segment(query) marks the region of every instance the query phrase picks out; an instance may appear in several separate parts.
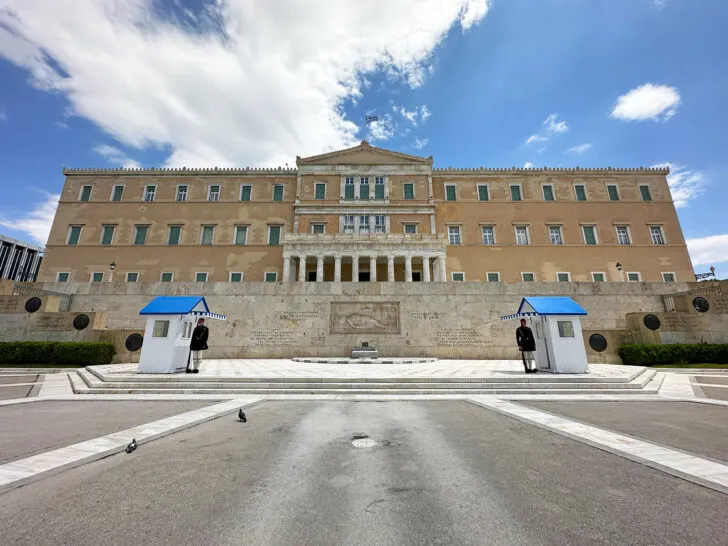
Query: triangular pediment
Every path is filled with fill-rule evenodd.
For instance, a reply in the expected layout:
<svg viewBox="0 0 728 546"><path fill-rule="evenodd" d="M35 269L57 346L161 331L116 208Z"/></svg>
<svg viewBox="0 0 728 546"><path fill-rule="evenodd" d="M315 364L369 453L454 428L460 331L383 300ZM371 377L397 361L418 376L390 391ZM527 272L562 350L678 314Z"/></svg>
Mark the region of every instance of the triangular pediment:
<svg viewBox="0 0 728 546"><path fill-rule="evenodd" d="M431 156L427 158L416 156L388 150L372 146L365 140L357 146L324 154L302 158L298 156L296 159L297 165L337 165L341 164L364 165L392 165L419 164L432 165L433 160Z"/></svg>

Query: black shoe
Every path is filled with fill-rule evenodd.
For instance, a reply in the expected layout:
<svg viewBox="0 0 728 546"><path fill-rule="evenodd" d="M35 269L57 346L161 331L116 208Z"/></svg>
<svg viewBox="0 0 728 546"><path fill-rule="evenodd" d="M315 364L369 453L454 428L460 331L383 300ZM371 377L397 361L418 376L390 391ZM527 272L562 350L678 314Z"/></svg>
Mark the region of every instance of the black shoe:
<svg viewBox="0 0 728 546"><path fill-rule="evenodd" d="M197 369L195 369L191 372L194 373L199 373L199 370Z"/></svg>
<svg viewBox="0 0 728 546"><path fill-rule="evenodd" d="M192 369L191 371L188 367L188 369L186 369L185 373L192 373Z"/></svg>

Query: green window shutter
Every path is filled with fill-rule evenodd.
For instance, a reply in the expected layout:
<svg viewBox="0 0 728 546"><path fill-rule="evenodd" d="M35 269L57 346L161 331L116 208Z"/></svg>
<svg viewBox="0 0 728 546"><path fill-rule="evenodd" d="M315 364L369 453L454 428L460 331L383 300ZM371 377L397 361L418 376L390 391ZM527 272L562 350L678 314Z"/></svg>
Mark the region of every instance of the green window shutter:
<svg viewBox="0 0 728 546"><path fill-rule="evenodd" d="M345 199L350 200L354 199L355 193L353 184L346 184L345 187Z"/></svg>
<svg viewBox="0 0 728 546"><path fill-rule="evenodd" d="M245 245L247 237L247 226L237 226L235 234L235 245Z"/></svg>
<svg viewBox="0 0 728 546"><path fill-rule="evenodd" d="M594 273L592 274L593 282L603 282L605 281L603 273Z"/></svg>
<svg viewBox="0 0 728 546"><path fill-rule="evenodd" d="M499 282L499 274L497 273L489 273L488 272L487 277L488 282Z"/></svg>
<svg viewBox="0 0 728 546"><path fill-rule="evenodd" d="M648 186L640 186L640 190L642 199L644 201L652 201L650 190Z"/></svg>
<svg viewBox="0 0 728 546"><path fill-rule="evenodd" d="M103 245L111 245L113 240L114 230L114 226L104 226L103 231L101 243Z"/></svg>
<svg viewBox="0 0 728 546"><path fill-rule="evenodd" d="M117 202L121 201L122 199L124 188L123 186L115 186L112 198L112 201Z"/></svg>
<svg viewBox="0 0 728 546"><path fill-rule="evenodd" d="M207 273L196 273L195 282L207 282Z"/></svg>
<svg viewBox="0 0 728 546"><path fill-rule="evenodd" d="M273 199L275 201L282 201L283 199L283 186L281 185L276 185L274 186Z"/></svg>
<svg viewBox="0 0 728 546"><path fill-rule="evenodd" d="M58 273L57 278L57 282L68 282L69 277L69 273L65 272L61 273Z"/></svg>
<svg viewBox="0 0 728 546"><path fill-rule="evenodd" d="M101 272L96 272L92 274L92 282L103 282L103 278L104 274Z"/></svg>
<svg viewBox="0 0 728 546"><path fill-rule="evenodd" d="M252 187L250 186L244 186L242 187L241 196L241 201L250 201L251 199L251 193Z"/></svg>
<svg viewBox="0 0 728 546"><path fill-rule="evenodd" d="M578 201L585 201L587 200L585 188L583 185L576 185L575 188L576 197Z"/></svg>
<svg viewBox="0 0 728 546"><path fill-rule="evenodd" d="M534 282L534 274L532 273L523 273L522 278L523 281L526 282Z"/></svg>
<svg viewBox="0 0 728 546"><path fill-rule="evenodd" d="M553 201L554 199L553 191L553 187L551 186L543 186L543 190L544 198L545 201Z"/></svg>
<svg viewBox="0 0 728 546"><path fill-rule="evenodd" d="M271 246L278 246L280 243L280 230L281 230L280 226L270 226L269 231L269 237L268 244Z"/></svg>
<svg viewBox="0 0 728 546"><path fill-rule="evenodd" d="M145 245L148 231L148 226L137 226L136 230L136 234L134 244L137 245Z"/></svg>
<svg viewBox="0 0 728 546"><path fill-rule="evenodd" d="M381 184L375 184L375 199L384 199L385 195L384 190L384 185L383 183Z"/></svg>
<svg viewBox="0 0 728 546"><path fill-rule="evenodd" d="M558 273L558 281L561 282L569 282L569 275L566 273Z"/></svg>
<svg viewBox="0 0 728 546"><path fill-rule="evenodd" d="M585 240L585 244L590 245L596 245L596 238L594 228L593 226L584 226L583 228Z"/></svg>
<svg viewBox="0 0 728 546"><path fill-rule="evenodd" d="M173 274L170 272L163 272L161 276L161 282L172 282Z"/></svg>
<svg viewBox="0 0 728 546"><path fill-rule="evenodd" d="M265 282L276 282L277 280L277 273L275 272L268 272L266 273L265 274Z"/></svg>
<svg viewBox="0 0 728 546"><path fill-rule="evenodd" d="M80 201L86 202L90 201L92 186L83 186L81 192Z"/></svg>
<svg viewBox="0 0 728 546"><path fill-rule="evenodd" d="M230 282L242 282L242 273L238 273L240 272L236 273L231 273L230 278Z"/></svg>
<svg viewBox="0 0 728 546"><path fill-rule="evenodd" d="M521 201L521 190L520 186L515 185L511 185L510 188L511 200L514 201Z"/></svg>
<svg viewBox="0 0 728 546"><path fill-rule="evenodd" d="M81 231L81 226L72 226L70 230L68 241L68 245L77 245L79 242Z"/></svg>
<svg viewBox="0 0 728 546"><path fill-rule="evenodd" d="M315 186L315 199L320 200L326 199L325 198L326 188L325 184L321 183L317 183Z"/></svg>
<svg viewBox="0 0 728 546"><path fill-rule="evenodd" d="M179 226L171 226L169 229L169 234L168 245L179 245L181 229Z"/></svg>
<svg viewBox="0 0 728 546"><path fill-rule="evenodd" d="M369 184L367 183L365 184L360 184L360 199L369 199L370 195L369 188Z"/></svg>
<svg viewBox="0 0 728 546"><path fill-rule="evenodd" d="M446 186L446 200L449 201L455 201L456 199L456 187L454 186Z"/></svg>
<svg viewBox="0 0 728 546"><path fill-rule="evenodd" d="M489 199L489 190L488 186L478 186L478 197L480 201L488 201Z"/></svg>
<svg viewBox="0 0 728 546"><path fill-rule="evenodd" d="M404 199L407 200L413 200L414 198L414 185L411 183L408 183L404 184Z"/></svg>
<svg viewBox="0 0 728 546"><path fill-rule="evenodd" d="M609 187L608 185L608 190L609 200L612 201L619 201L619 196L618 191L616 186L610 185Z"/></svg>
<svg viewBox="0 0 728 546"><path fill-rule="evenodd" d="M214 236L214 226L203 226L203 230L202 235L201 244L207 246L212 245Z"/></svg>
<svg viewBox="0 0 728 546"><path fill-rule="evenodd" d="M410 234L416 234L417 232L417 225L415 224L405 224L405 233Z"/></svg>

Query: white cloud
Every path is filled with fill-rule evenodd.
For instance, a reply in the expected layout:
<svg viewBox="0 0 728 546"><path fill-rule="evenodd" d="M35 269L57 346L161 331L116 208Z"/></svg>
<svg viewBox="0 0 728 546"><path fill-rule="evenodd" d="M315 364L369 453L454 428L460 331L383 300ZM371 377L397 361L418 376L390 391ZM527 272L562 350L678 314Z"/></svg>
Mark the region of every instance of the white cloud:
<svg viewBox="0 0 728 546"><path fill-rule="evenodd" d="M11 220L4 217L0 217L0 226L16 231L28 234L37 243L44 246L47 241L58 204L60 195L43 192L45 199L26 215Z"/></svg>
<svg viewBox="0 0 728 546"><path fill-rule="evenodd" d="M528 161L524 164L523 168L527 169L531 169L536 167L537 166L533 163Z"/></svg>
<svg viewBox="0 0 728 546"><path fill-rule="evenodd" d="M590 143L582 143L584 144L574 146L569 148L565 150L566 153L570 153L581 154L587 151L592 148L592 144Z"/></svg>
<svg viewBox="0 0 728 546"><path fill-rule="evenodd" d="M122 151L112 146L106 145L99 145L94 148L95 152L104 157L111 163L126 168L139 168L140 164L136 161L130 158Z"/></svg>
<svg viewBox="0 0 728 546"><path fill-rule="evenodd" d="M546 137L541 135L535 134L533 135L532 135L527 139L526 144L531 144L529 143L536 142L546 141L549 139Z"/></svg>
<svg viewBox="0 0 728 546"><path fill-rule="evenodd" d="M417 149L421 149L425 147L428 143L430 139L425 138L421 139L416 137L414 145Z"/></svg>
<svg viewBox="0 0 728 546"><path fill-rule="evenodd" d="M354 144L361 128L343 115L344 102L361 97L364 76L381 71L413 86L421 85L431 71L433 54L454 25L466 32L487 14L491 0L388 0L320 2L205 0L202 7L176 17L164 16L156 0L0 0L0 56L27 70L35 87L63 94L69 100L74 114L88 119L124 145L133 148L170 147L167 164L180 166L281 165L298 155L316 154ZM321 32L321 22L326 21L326 32Z"/></svg>
<svg viewBox="0 0 728 546"><path fill-rule="evenodd" d="M557 121L559 115L555 113L551 113L542 124L546 126L547 130L554 133L562 133L568 131L568 126L567 122L563 121Z"/></svg>
<svg viewBox="0 0 728 546"><path fill-rule="evenodd" d="M654 0L654 5L660 10L664 8L667 2L667 0Z"/></svg>
<svg viewBox="0 0 728 546"><path fill-rule="evenodd" d="M663 163L652 165L653 168L670 168L670 173L667 177L668 185L676 208L687 206L688 202L704 192L707 182L707 178L704 172L696 170L690 170L685 166L677 164Z"/></svg>
<svg viewBox="0 0 728 546"><path fill-rule="evenodd" d="M420 123L424 122L432 115L426 104L409 111L404 106L393 105L393 111L401 116L411 123L414 127Z"/></svg>
<svg viewBox="0 0 728 546"><path fill-rule="evenodd" d="M681 102L681 96L676 88L663 85L658 85L647 83L630 91L624 95L620 96L611 114L612 117L627 121L660 120L667 121L675 114Z"/></svg>
<svg viewBox="0 0 728 546"><path fill-rule="evenodd" d="M705 265L711 265L728 261L728 234L720 234L697 238L687 239L686 241L691 259L694 266Z"/></svg>
<svg viewBox="0 0 728 546"><path fill-rule="evenodd" d="M395 125L393 124L390 116L386 115L384 116L380 116L378 120L369 124L369 129L367 139L373 142L378 141L385 141L394 136L396 129Z"/></svg>
<svg viewBox="0 0 728 546"><path fill-rule="evenodd" d="M538 152L539 154L543 153L546 149L547 148L543 147L539 149Z"/></svg>

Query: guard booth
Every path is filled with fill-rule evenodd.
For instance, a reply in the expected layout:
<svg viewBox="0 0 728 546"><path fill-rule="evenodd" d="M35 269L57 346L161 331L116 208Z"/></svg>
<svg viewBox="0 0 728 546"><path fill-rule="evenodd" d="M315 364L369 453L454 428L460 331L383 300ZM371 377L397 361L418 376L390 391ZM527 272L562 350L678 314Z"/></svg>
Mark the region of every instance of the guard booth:
<svg viewBox="0 0 728 546"><path fill-rule="evenodd" d="M199 296L158 296L140 311L140 315L147 316L147 320L137 373L173 373L185 371L190 353L190 343L193 331L199 318L209 319L226 320L225 316L211 312L204 298Z"/></svg>
<svg viewBox="0 0 728 546"><path fill-rule="evenodd" d="M570 297L524 297L516 314L499 317L503 320L519 320L525 317L529 327L533 330L536 343L535 363L538 370L556 373L584 374L589 373L580 320L581 316L586 316L587 312Z"/></svg>

